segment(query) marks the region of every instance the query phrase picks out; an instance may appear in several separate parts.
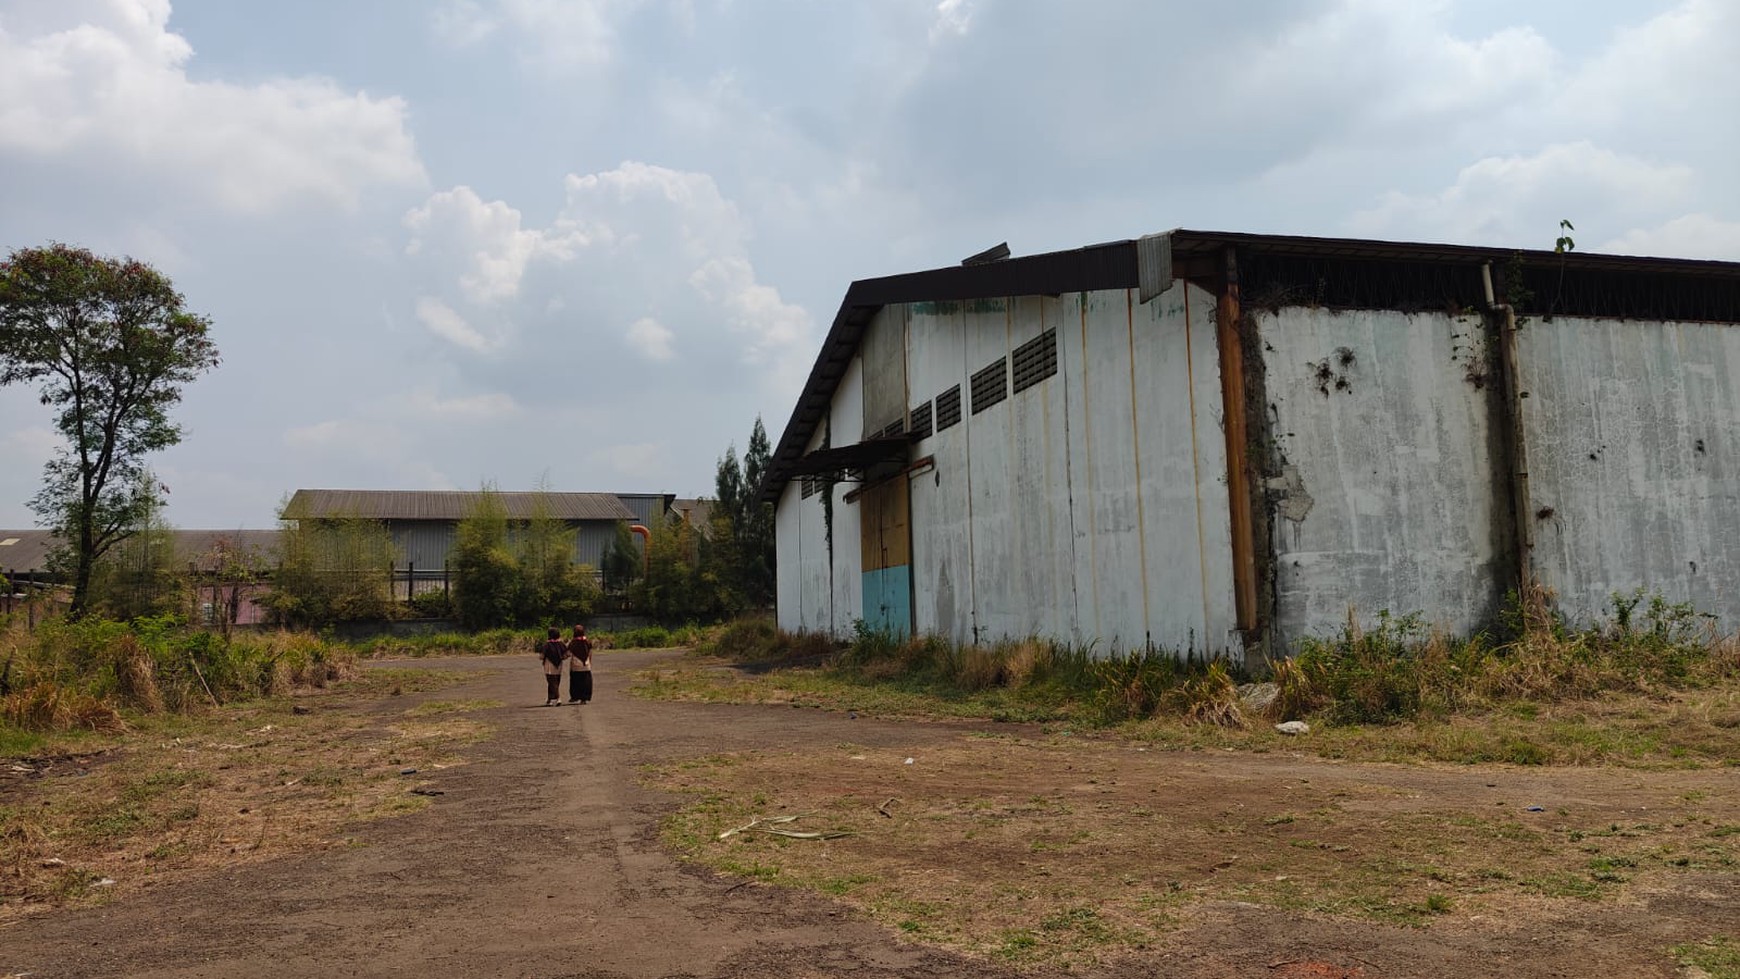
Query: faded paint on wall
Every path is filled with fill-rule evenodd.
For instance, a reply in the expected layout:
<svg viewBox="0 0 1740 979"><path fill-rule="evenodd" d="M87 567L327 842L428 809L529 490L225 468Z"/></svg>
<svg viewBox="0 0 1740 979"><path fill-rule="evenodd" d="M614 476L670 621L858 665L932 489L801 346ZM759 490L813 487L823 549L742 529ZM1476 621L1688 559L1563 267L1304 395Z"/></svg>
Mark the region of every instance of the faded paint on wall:
<svg viewBox="0 0 1740 979"><path fill-rule="evenodd" d="M1231 558L1212 295L1182 284L1145 306L1125 291L967 303L916 304L882 310L870 330L904 324L910 409L959 384L962 390L962 421L917 443L914 457L933 456L935 465L910 475L913 615L917 631L966 642L1038 635L1091 644L1101 653L1153 644L1175 649L1222 650L1234 641ZM802 627L844 635L860 615L840 585L860 575L861 554L838 543L856 539L860 506L843 502L843 486L836 498L831 616L822 616L809 595L822 584L807 570L802 576ZM975 414L970 375L1008 358L1016 346L1055 330L1058 373ZM862 418L850 410L864 363L850 367L833 403L833 431L853 431ZM783 496L781 508L799 511L779 524L798 527L800 566L808 569L806 515L820 510L818 499Z"/></svg>
<svg viewBox="0 0 1740 979"><path fill-rule="evenodd" d="M1346 624L1350 607L1367 624L1384 609L1398 615L1428 609L1436 623L1457 632L1473 631L1497 613L1509 558L1494 541L1494 528L1507 525L1492 425L1491 386L1469 379L1478 366L1482 327L1479 317L1290 307L1254 315L1264 352L1272 441L1288 468L1269 488L1277 499L1274 538L1277 637L1285 644L1335 630Z"/></svg>
<svg viewBox="0 0 1740 979"><path fill-rule="evenodd" d="M1646 589L1720 617L1730 629L1740 620L1740 386L1740 329L1730 324L1641 322L1557 317L1550 321L1531 318L1518 337L1524 420L1529 440L1533 561L1536 577L1556 593L1560 610L1581 624L1607 614L1612 593Z"/></svg>

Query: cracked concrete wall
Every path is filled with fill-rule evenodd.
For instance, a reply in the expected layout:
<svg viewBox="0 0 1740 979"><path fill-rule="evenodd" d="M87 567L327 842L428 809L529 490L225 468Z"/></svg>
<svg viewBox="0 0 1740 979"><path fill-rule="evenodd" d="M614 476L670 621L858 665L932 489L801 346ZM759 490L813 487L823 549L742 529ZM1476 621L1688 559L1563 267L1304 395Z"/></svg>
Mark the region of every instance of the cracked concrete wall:
<svg viewBox="0 0 1740 979"><path fill-rule="evenodd" d="M1435 624L1463 633L1482 627L1498 609L1508 558L1499 529L1510 525L1501 490L1491 386L1471 376L1485 357L1479 317L1286 307L1274 312L1253 312L1263 351L1270 437L1282 466L1266 485L1274 508L1275 636L1285 648L1305 636L1330 634L1345 625L1350 609L1367 626L1384 610L1400 615L1423 610Z"/></svg>

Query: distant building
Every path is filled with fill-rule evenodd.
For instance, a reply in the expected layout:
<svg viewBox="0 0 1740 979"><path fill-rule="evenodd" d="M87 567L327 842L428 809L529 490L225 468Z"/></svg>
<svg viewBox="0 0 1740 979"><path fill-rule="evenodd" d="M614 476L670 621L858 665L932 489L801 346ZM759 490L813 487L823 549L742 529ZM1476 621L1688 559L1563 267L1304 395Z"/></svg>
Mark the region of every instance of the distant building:
<svg viewBox="0 0 1740 979"><path fill-rule="evenodd" d="M1614 592L1645 588L1740 624L1740 264L1181 230L1141 239L854 282L846 293L758 491L776 506L779 625L848 636L855 624L966 641L1041 635L1109 650L1154 646L1212 652L1281 648L1387 609L1468 633L1494 620L1507 590L1532 577L1552 589L1564 614L1583 622L1601 615Z"/></svg>
<svg viewBox="0 0 1740 979"><path fill-rule="evenodd" d="M277 564L279 530L170 530L168 534L174 553L174 564L200 572L213 573L240 568L256 571L268 570ZM47 570L49 553L59 545L59 540L51 531L40 529L24 530L0 530L0 574Z"/></svg>
<svg viewBox="0 0 1740 979"><path fill-rule="evenodd" d="M281 515L286 520L361 518L379 521L387 527L398 550L400 560L423 572L438 574L446 563L458 523L472 512L482 493L475 491L380 491L297 489ZM566 492L494 492L510 521L523 521L541 513L561 521L576 531L575 562L599 568L605 551L614 542L617 523L640 521L638 514L614 494ZM652 493L630 497L638 503L664 499Z"/></svg>

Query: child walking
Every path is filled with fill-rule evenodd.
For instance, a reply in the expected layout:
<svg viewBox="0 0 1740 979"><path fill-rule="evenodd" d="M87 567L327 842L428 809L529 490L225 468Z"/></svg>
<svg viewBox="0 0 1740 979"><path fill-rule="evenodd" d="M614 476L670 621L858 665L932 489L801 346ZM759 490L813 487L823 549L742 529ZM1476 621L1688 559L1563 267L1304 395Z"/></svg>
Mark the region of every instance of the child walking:
<svg viewBox="0 0 1740 979"><path fill-rule="evenodd" d="M584 626L578 624L573 627L573 638L569 640L566 648L570 660L569 703L589 703L593 689L591 666L592 645L586 635Z"/></svg>
<svg viewBox="0 0 1740 979"><path fill-rule="evenodd" d="M559 629L552 627L547 630L547 638L540 648L540 657L547 686L547 698L545 706L556 706L559 702L562 667L563 663L568 654L567 649L560 637Z"/></svg>

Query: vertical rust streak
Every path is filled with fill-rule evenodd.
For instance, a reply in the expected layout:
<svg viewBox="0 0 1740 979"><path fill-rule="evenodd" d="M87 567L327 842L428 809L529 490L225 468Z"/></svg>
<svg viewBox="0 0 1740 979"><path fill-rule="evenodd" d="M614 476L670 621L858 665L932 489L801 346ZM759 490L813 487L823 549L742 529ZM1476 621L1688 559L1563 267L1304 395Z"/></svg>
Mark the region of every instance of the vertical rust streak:
<svg viewBox="0 0 1740 979"><path fill-rule="evenodd" d="M1243 349L1239 333L1241 301L1236 251L1229 247L1224 254L1224 283L1216 312L1216 329L1223 403L1223 427L1226 443L1227 480L1237 625L1247 640L1254 639L1257 628L1257 598L1249 457L1247 437Z"/></svg>
<svg viewBox="0 0 1740 979"><path fill-rule="evenodd" d="M1510 453L1512 504L1514 519L1519 594L1533 582L1532 556L1533 530L1530 509L1529 469L1524 423L1518 351L1518 332L1515 310L1508 305L1500 306L1500 355L1503 378Z"/></svg>

